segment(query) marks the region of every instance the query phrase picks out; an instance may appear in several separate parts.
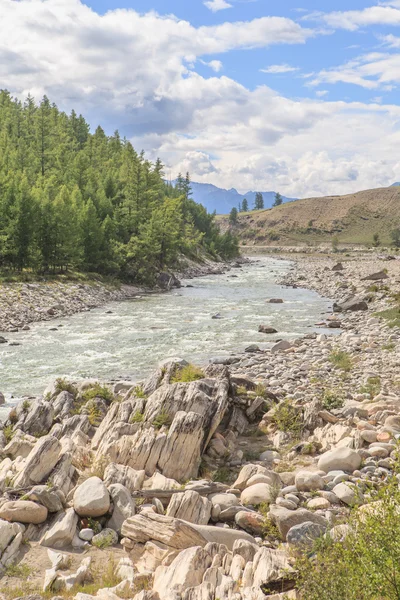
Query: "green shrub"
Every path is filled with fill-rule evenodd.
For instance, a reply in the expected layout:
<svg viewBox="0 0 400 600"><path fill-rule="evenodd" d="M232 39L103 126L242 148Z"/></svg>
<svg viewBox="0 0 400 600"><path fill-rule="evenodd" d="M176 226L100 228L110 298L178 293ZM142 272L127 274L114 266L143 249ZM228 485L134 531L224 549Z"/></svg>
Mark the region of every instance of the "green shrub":
<svg viewBox="0 0 400 600"><path fill-rule="evenodd" d="M379 393L381 389L381 381L380 377L369 377L366 384L360 388L360 393L368 394L371 399L374 399Z"/></svg>
<svg viewBox="0 0 400 600"><path fill-rule="evenodd" d="M55 389L58 394L64 391L68 392L74 396L75 399L78 394L78 391L76 387L65 379L63 378L58 378L56 381Z"/></svg>
<svg viewBox="0 0 400 600"><path fill-rule="evenodd" d="M9 443L14 435L13 427L10 423L10 425L8 425L3 428L3 432L7 443Z"/></svg>
<svg viewBox="0 0 400 600"><path fill-rule="evenodd" d="M384 489L378 501L374 503L365 511L354 510L349 523L349 532L343 541L335 541L328 537L320 540L315 544L314 551L298 560L297 566L299 573L297 585L301 600L400 600L400 517L399 513L400 495L397 481Z"/></svg>
<svg viewBox="0 0 400 600"><path fill-rule="evenodd" d="M293 405L291 401L287 399L282 402L276 407L272 420L280 431L291 433L297 436L300 435L302 428L302 422L301 415L298 409Z"/></svg>
<svg viewBox="0 0 400 600"><path fill-rule="evenodd" d="M196 365L189 364L178 369L175 373L171 379L172 383L183 382L190 382L198 380L204 378L204 372L200 368L195 366Z"/></svg>
<svg viewBox="0 0 400 600"><path fill-rule="evenodd" d="M323 408L329 411L333 409L339 409L343 407L344 403L344 399L338 395L335 391L327 390L324 394L322 400L322 404Z"/></svg>
<svg viewBox="0 0 400 600"><path fill-rule="evenodd" d="M144 392L141 386L135 386L135 387L133 390L132 395L135 397L145 399L147 398L147 396Z"/></svg>
<svg viewBox="0 0 400 600"><path fill-rule="evenodd" d="M130 418L130 423L133 424L138 423L142 423L144 420L144 414L139 411L136 411Z"/></svg>
<svg viewBox="0 0 400 600"><path fill-rule="evenodd" d="M152 423L153 427L156 429L161 429L161 427L165 426L169 427L171 424L172 420L169 415L165 411L161 411L156 417Z"/></svg>
<svg viewBox="0 0 400 600"><path fill-rule="evenodd" d="M8 420L9 420L11 424L16 424L18 420L18 416L17 412L15 408L13 408L10 412L8 416Z"/></svg>
<svg viewBox="0 0 400 600"><path fill-rule="evenodd" d="M108 387L100 385L98 382L82 393L82 398L85 403L96 398L100 398L109 403L113 401L114 397L112 393Z"/></svg>
<svg viewBox="0 0 400 600"><path fill-rule="evenodd" d="M329 359L332 364L336 367L346 372L348 372L352 369L353 363L351 356L346 352L342 350L336 350L331 353Z"/></svg>
<svg viewBox="0 0 400 600"><path fill-rule="evenodd" d="M32 573L32 569L29 565L25 563L20 563L22 564L11 565L6 568L4 575L8 577L12 577L16 578L27 579Z"/></svg>
<svg viewBox="0 0 400 600"><path fill-rule="evenodd" d="M29 412L29 411L31 404L29 400L24 400L22 404L22 411L25 413Z"/></svg>
<svg viewBox="0 0 400 600"><path fill-rule="evenodd" d="M88 411L88 418L91 425L95 427L98 427L101 421L101 418L102 414L100 410L96 405L95 402L91 401L87 407Z"/></svg>
<svg viewBox="0 0 400 600"><path fill-rule="evenodd" d="M237 386L236 391L236 395L239 396L247 396L248 392L247 388L244 386Z"/></svg>

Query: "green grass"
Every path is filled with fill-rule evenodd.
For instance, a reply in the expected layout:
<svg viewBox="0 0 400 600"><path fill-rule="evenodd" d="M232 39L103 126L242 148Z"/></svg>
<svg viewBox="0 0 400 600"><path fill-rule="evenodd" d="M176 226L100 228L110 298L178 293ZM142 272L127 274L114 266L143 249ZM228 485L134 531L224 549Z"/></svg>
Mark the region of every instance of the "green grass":
<svg viewBox="0 0 400 600"><path fill-rule="evenodd" d="M302 421L301 414L288 398L280 403L276 408L272 418L273 421L279 430L285 432L293 434L296 436L300 435L302 428Z"/></svg>
<svg viewBox="0 0 400 600"><path fill-rule="evenodd" d="M381 389L381 381L380 377L369 377L366 384L360 388L360 393L367 394L368 394L371 399L374 399L379 393Z"/></svg>
<svg viewBox="0 0 400 600"><path fill-rule="evenodd" d="M142 423L144 420L144 414L139 411L137 411L132 415L131 416L129 422L132 424L138 423Z"/></svg>
<svg viewBox="0 0 400 600"><path fill-rule="evenodd" d="M103 386L98 383L96 383L82 393L82 399L85 403L96 398L101 398L105 401L109 403L113 402L114 396L110 390L107 386Z"/></svg>
<svg viewBox="0 0 400 600"><path fill-rule="evenodd" d="M333 409L339 409L343 407L344 403L344 399L334 391L330 390L326 390L323 396L322 400L322 404L323 408L329 411Z"/></svg>
<svg viewBox="0 0 400 600"><path fill-rule="evenodd" d="M164 426L168 427L171 425L172 421L171 417L165 411L161 411L156 417L152 423L153 427L156 429L160 429Z"/></svg>
<svg viewBox="0 0 400 600"><path fill-rule="evenodd" d="M134 387L132 394L134 397L139 398L146 399L147 397L141 386L138 386Z"/></svg>
<svg viewBox="0 0 400 600"><path fill-rule="evenodd" d="M346 352L342 350L336 350L331 353L329 359L332 364L337 368L347 372L351 371L353 366L353 362L351 356Z"/></svg>
<svg viewBox="0 0 400 600"><path fill-rule="evenodd" d="M78 395L78 391L76 387L65 379L59 377L56 381L55 389L58 394L64 391L65 391L73 395L74 399Z"/></svg>
<svg viewBox="0 0 400 600"><path fill-rule="evenodd" d="M204 378L204 372L198 367L194 365L190 364L178 369L175 373L171 379L171 383L186 382L190 382L198 380Z"/></svg>
<svg viewBox="0 0 400 600"><path fill-rule="evenodd" d="M31 567L25 563L20 563L22 564L11 565L6 568L4 575L10 577L18 578L26 580L32 573L33 571Z"/></svg>
<svg viewBox="0 0 400 600"><path fill-rule="evenodd" d="M379 312L375 313L375 316L382 318L387 321L387 325L391 328L396 327L400 327L400 306L395 306L395 307Z"/></svg>

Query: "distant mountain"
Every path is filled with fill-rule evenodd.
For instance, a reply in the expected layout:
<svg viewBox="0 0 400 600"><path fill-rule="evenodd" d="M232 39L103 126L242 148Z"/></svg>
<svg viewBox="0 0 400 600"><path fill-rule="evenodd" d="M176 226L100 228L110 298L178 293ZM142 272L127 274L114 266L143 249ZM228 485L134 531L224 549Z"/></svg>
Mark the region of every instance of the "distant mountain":
<svg viewBox="0 0 400 600"><path fill-rule="evenodd" d="M396 182L392 184L391 187L398 187L400 186L400 182Z"/></svg>
<svg viewBox="0 0 400 600"><path fill-rule="evenodd" d="M220 188L211 184L191 182L193 195L192 196L195 201L206 207L209 212L215 211L219 214L228 214L233 207L238 207L239 202L241 203L245 197L248 201L249 209L253 209L255 199L256 191L250 191L245 194L240 194L236 189L232 188L228 190ZM271 208L275 199L275 192L269 191L267 192L262 192L264 200L264 204L265 208ZM291 198L287 198L283 196L283 202L289 202L296 199Z"/></svg>

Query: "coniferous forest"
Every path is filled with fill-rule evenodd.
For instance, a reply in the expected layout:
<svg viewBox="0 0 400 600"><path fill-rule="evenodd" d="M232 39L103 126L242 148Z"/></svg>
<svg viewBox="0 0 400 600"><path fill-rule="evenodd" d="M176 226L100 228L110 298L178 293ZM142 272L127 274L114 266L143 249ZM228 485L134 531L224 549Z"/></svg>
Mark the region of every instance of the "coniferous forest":
<svg viewBox="0 0 400 600"><path fill-rule="evenodd" d="M0 91L0 271L31 271L44 273L74 270L112 275L124 279L150 283L156 274L166 268L173 267L181 255L195 258L207 254L224 260L238 254L238 242L229 232L221 235L212 215L190 198L190 179L179 176L175 186L165 182L162 161L151 162L117 132L108 137L100 126L92 134L89 125L81 115L63 113L45 96L38 105L31 96L24 103L12 98L7 91Z"/></svg>

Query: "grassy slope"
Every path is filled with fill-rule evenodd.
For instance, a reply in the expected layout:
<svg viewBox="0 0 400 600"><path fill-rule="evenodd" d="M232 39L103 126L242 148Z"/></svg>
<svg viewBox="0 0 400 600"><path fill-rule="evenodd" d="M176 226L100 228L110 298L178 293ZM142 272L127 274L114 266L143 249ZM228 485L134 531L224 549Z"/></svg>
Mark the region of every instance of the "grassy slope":
<svg viewBox="0 0 400 600"><path fill-rule="evenodd" d="M390 243L390 232L396 227L400 227L400 187L390 187L363 191L348 195L306 199L286 204L272 209L240 214L236 230L242 241L253 242L260 245L271 243L271 232L279 235L279 239L272 243L293 245L306 242L330 242L336 234L341 243L367 244L372 242L372 236L378 232L383 243ZM223 228L228 227L228 220L225 216L219 218Z"/></svg>

